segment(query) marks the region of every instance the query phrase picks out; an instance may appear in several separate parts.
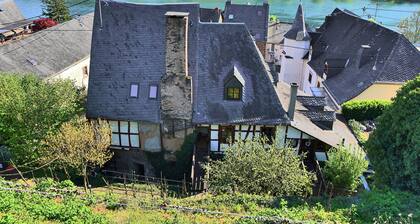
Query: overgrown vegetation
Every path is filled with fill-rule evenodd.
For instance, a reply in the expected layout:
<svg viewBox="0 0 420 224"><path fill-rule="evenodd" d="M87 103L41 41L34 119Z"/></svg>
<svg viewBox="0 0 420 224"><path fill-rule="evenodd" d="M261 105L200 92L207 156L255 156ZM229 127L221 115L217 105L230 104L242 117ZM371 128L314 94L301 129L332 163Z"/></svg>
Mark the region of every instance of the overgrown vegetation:
<svg viewBox="0 0 420 224"><path fill-rule="evenodd" d="M53 82L46 82L33 75L6 74L0 73L0 145L6 145L10 150L15 163L19 164L39 159L42 142L48 134L54 133L60 128L61 124L84 112L84 95L82 91L77 89L71 81L58 80Z"/></svg>
<svg viewBox="0 0 420 224"><path fill-rule="evenodd" d="M371 135L366 145L369 158L375 171L375 181L379 184L386 185L394 189L409 190L418 194L420 193L420 113L420 75L408 82L398 91L396 98L394 98L393 103L378 120L377 128Z"/></svg>
<svg viewBox="0 0 420 224"><path fill-rule="evenodd" d="M379 116L390 106L391 102L386 100L352 100L347 102L342 105L342 112L346 119L348 120L353 119L359 121L369 120L373 120L377 118Z"/></svg>
<svg viewBox="0 0 420 224"><path fill-rule="evenodd" d="M175 153L176 163L171 163L165 159L165 151L159 152L146 152L147 157L150 162L155 170L155 173L159 175L161 172L163 177L176 180L183 180L185 176L189 175L191 171L191 160L194 146L196 138L196 133L192 133L186 137L184 142L180 150Z"/></svg>
<svg viewBox="0 0 420 224"><path fill-rule="evenodd" d="M358 197L337 197L330 199L323 197L312 197L308 198L296 197L279 197L244 194L222 194L218 195L206 194L184 198L160 197L158 188L136 183L136 187L139 191L136 196L119 191L115 188L94 188L91 194L73 194L74 186L70 181L56 182L51 179L42 179L30 188L22 187L25 191L20 193L4 189L16 189L19 184L14 185L0 180L0 223L90 223L182 223L186 224L205 223L247 224L252 223L279 223L261 220L286 220L309 223L372 223L376 220L393 220L387 223L404 223L411 224L420 222L420 196L404 192L386 190L361 193ZM64 194L63 198L51 195L46 195L42 192ZM217 216L211 212L218 212Z"/></svg>
<svg viewBox="0 0 420 224"><path fill-rule="evenodd" d="M238 141L228 147L222 160L211 161L205 168L208 173L207 181L210 191L217 193L232 193L237 192L255 194L288 195L307 195L311 194L312 188L312 184L315 178L314 174L306 171L302 164L301 158L290 148L277 148L274 144L269 146L264 138L251 141Z"/></svg>
<svg viewBox="0 0 420 224"><path fill-rule="evenodd" d="M341 192L346 193L354 191L360 183L359 177L366 171L368 166L368 162L365 157L366 155L363 150L357 147L353 148L348 148L342 145L338 147L330 150L328 154L329 159L327 160L324 168L324 172L327 179L332 185L333 189L337 192Z"/></svg>

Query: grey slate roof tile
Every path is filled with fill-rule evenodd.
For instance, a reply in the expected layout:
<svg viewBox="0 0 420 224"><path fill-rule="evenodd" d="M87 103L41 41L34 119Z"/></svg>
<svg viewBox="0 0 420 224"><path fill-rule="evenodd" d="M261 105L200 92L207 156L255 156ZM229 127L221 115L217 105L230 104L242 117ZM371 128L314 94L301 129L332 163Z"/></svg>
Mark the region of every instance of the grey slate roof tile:
<svg viewBox="0 0 420 224"><path fill-rule="evenodd" d="M327 75L324 85L328 91L332 94L336 101L340 104L353 98L358 95L375 82L404 82L414 78L420 71L420 52L401 34L377 24L363 19L347 12L335 9L330 17L328 16L325 23L319 28L321 35L313 46L313 55L312 60L308 63L318 74L322 75L324 71L324 65L327 60L334 58L343 59L348 59L348 63L346 67ZM362 50L362 45L369 45L370 49L366 50Z"/></svg>
<svg viewBox="0 0 420 224"><path fill-rule="evenodd" d="M221 16L221 10L217 8L213 9L205 8L200 8L200 21L203 22L219 22L219 20Z"/></svg>
<svg viewBox="0 0 420 224"><path fill-rule="evenodd" d="M148 86L152 83L158 83L165 72L165 13L169 11L188 12L190 21L188 45L189 72L193 80L193 123L264 123L271 122L280 123L287 122L287 118L277 97L262 56L259 52L245 25L241 24L215 23L198 23L200 9L198 4L177 4L147 5L102 1L102 29L98 12L95 16L92 50L91 67L88 92L87 111L87 117L100 117L108 119L135 120L147 121L156 123L160 122L160 100L148 100ZM224 78L233 72L235 65L238 70L245 87L243 101L224 101ZM129 85L133 82L139 83L141 91L138 98L128 98Z"/></svg>
<svg viewBox="0 0 420 224"><path fill-rule="evenodd" d="M88 57L90 53L91 40L92 36L93 12L80 17L44 30L34 33L22 39L13 41L0 47L0 71L27 73L33 73L38 75L44 79L59 72L67 68L75 63Z"/></svg>
<svg viewBox="0 0 420 224"><path fill-rule="evenodd" d="M307 27L305 23L303 9L301 4L299 4L295 17L294 22L291 28L284 36L285 38L302 41L303 40L310 40L310 36L308 32Z"/></svg>
<svg viewBox="0 0 420 224"><path fill-rule="evenodd" d="M245 23L248 28L250 32L254 37L256 41L267 41L268 31L269 9L269 5L267 4L259 5L255 5L235 4L228 2L226 2L224 14L224 23ZM229 16L232 14L233 18Z"/></svg>

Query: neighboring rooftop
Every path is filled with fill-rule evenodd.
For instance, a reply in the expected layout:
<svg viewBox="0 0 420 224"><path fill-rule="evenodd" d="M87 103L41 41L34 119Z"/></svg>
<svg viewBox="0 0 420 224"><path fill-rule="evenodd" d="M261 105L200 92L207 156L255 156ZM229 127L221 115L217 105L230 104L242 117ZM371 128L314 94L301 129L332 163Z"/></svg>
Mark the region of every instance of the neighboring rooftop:
<svg viewBox="0 0 420 224"><path fill-rule="evenodd" d="M93 13L91 13L44 30L37 32L19 40L15 40L0 47L0 71L10 72L33 73L38 75L44 79L59 72L67 68L77 62L89 56L90 52L91 38L91 32L93 21Z"/></svg>
<svg viewBox="0 0 420 224"><path fill-rule="evenodd" d="M291 28L284 36L286 38L295 40L300 41L310 40L310 36L308 32L307 27L305 23L304 14L302 4L299 4L295 17L293 24Z"/></svg>
<svg viewBox="0 0 420 224"><path fill-rule="evenodd" d="M216 23L221 21L222 13L222 11L218 8L211 9L207 8L200 8L200 21L203 22L216 22Z"/></svg>
<svg viewBox="0 0 420 224"><path fill-rule="evenodd" d="M292 25L291 23L277 22L272 22L274 23L270 23L268 29L268 34L267 43L270 44L279 44L283 41L285 33L286 33L291 29Z"/></svg>
<svg viewBox="0 0 420 224"><path fill-rule="evenodd" d="M226 2L224 14L224 23L245 23L252 36L254 36L256 41L267 41L268 31L269 9L268 3L263 3L263 5L239 4L235 4L228 0Z"/></svg>
<svg viewBox="0 0 420 224"><path fill-rule="evenodd" d="M25 20L25 19L19 8L17 6L14 0L0 0L0 28L3 29L3 28L19 21Z"/></svg>
<svg viewBox="0 0 420 224"><path fill-rule="evenodd" d="M358 95L371 85L377 82L396 83L402 83L414 78L420 71L420 52L401 34L373 22L367 21L347 11L335 9L331 15L326 17L326 20L319 30L320 34L317 40L313 45L313 52L311 61L308 63L320 76L325 72L327 76L324 85L334 98L338 104L340 104L353 98Z"/></svg>

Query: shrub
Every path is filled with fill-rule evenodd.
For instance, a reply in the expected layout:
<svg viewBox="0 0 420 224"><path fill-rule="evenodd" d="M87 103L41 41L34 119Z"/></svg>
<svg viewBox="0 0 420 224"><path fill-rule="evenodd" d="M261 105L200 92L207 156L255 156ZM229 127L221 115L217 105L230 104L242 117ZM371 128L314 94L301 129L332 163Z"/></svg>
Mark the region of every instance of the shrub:
<svg viewBox="0 0 420 224"><path fill-rule="evenodd" d="M351 149L343 146L339 146L339 147L331 150L328 154L329 159L326 162L324 170L327 180L333 185L334 189L339 189L345 191L354 191L360 182L359 178L368 167L368 162L365 157L366 157L365 153L359 148L355 148Z"/></svg>
<svg viewBox="0 0 420 224"><path fill-rule="evenodd" d="M413 80L406 83L398 92L396 98L393 99L393 103L388 110L386 110L382 116L378 118L376 128L366 144L366 147L370 161L375 171L375 182L381 185L385 185L402 190L409 190L418 194L420 193L420 113L420 75Z"/></svg>
<svg viewBox="0 0 420 224"><path fill-rule="evenodd" d="M258 139L251 141L239 141L228 147L222 160L212 161L204 167L209 174L206 180L208 184L210 191L216 193L237 192L255 194L288 195L306 195L311 193L314 174L305 170L302 164L301 158L295 154L294 150L289 148L277 148L273 145L267 146L266 141L262 139Z"/></svg>
<svg viewBox="0 0 420 224"><path fill-rule="evenodd" d="M55 20L48 18L42 18L40 19L34 20L33 23L32 30L35 32L52 27L58 24Z"/></svg>
<svg viewBox="0 0 420 224"><path fill-rule="evenodd" d="M342 112L346 119L351 120L349 119L354 119L358 121L370 120L374 120L375 119L379 116L388 108L391 103L390 101L384 100L352 100L347 102L342 105Z"/></svg>
<svg viewBox="0 0 420 224"><path fill-rule="evenodd" d="M352 119L348 121L348 123L350 127L355 135L355 136L359 142L362 146L366 143L367 139L368 139L364 133L361 127L361 124L357 121L353 119Z"/></svg>
<svg viewBox="0 0 420 224"><path fill-rule="evenodd" d="M362 192L360 195L360 203L357 205L354 219L358 220L362 223L370 223L373 221L378 221L375 223L385 223L385 220L402 220L410 218L415 221L410 223L420 223L420 197L416 195L406 192L387 190L374 190L370 192ZM405 223L403 222L391 222L391 221L387 223Z"/></svg>

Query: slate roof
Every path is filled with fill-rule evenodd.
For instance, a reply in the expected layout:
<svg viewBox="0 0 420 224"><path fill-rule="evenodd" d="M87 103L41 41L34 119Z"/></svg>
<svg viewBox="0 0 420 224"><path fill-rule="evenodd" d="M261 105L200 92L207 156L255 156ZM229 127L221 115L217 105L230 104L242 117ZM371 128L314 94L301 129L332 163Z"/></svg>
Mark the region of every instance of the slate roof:
<svg viewBox="0 0 420 224"><path fill-rule="evenodd" d="M310 36L307 29L305 22L302 4L299 4L295 17L292 27L284 36L286 38L295 40L302 41L310 40Z"/></svg>
<svg viewBox="0 0 420 224"><path fill-rule="evenodd" d="M319 97L315 96L298 96L297 99L299 101L305 106L312 106L321 107L327 106L327 104L326 100L324 96Z"/></svg>
<svg viewBox="0 0 420 224"><path fill-rule="evenodd" d="M256 41L267 41L268 31L269 9L269 4L257 5L234 4L230 2L232 1L227 1L225 6L224 17L224 23L245 23L247 27L250 32L254 37ZM232 19L231 14L233 17Z"/></svg>
<svg viewBox="0 0 420 224"><path fill-rule="evenodd" d="M91 32L93 20L93 13L91 13L44 30L37 32L19 40L15 40L0 46L0 71L26 73L33 73L38 75L44 79L59 72L67 68L77 62L89 56L91 43Z"/></svg>
<svg viewBox="0 0 420 224"><path fill-rule="evenodd" d="M401 83L414 78L420 71L420 52L401 34L375 23L363 19L347 12L335 9L331 15L327 17L325 22L320 28L321 35L313 45L313 53L312 60L308 63L319 75L323 75L325 62L331 63L335 60L339 59L336 64L339 69L331 69L324 84L327 89L332 95L338 104L348 101L358 95L375 82L388 82ZM345 66L342 65L346 62Z"/></svg>
<svg viewBox="0 0 420 224"><path fill-rule="evenodd" d="M271 77L262 57L244 24L212 23L199 23L199 4L174 4L148 5L107 1L102 1L102 29L100 25L99 13L95 14L87 106L87 117L100 117L108 119L139 120L160 123L160 99L151 101L148 97L148 87L152 84L158 84L165 73L165 46L166 18L164 14L168 11L189 12L190 25L189 30L188 46L189 74L193 80L193 123L200 123L225 124L229 123L270 124L287 122L287 118L275 93ZM226 76L232 75L232 71L241 73L233 75L242 77L244 85L244 92L243 101L235 102L224 100L224 80ZM140 84L139 98L129 98L129 85L134 82Z"/></svg>
<svg viewBox="0 0 420 224"><path fill-rule="evenodd" d="M287 118L275 91L270 78L269 70L263 61L263 58L247 30L245 24L217 24L205 23L200 25L199 34L199 44L198 81L197 112L194 116L194 122L199 123L237 123L276 124L283 123ZM230 74L233 67L236 67L244 80L244 93L241 101L226 101L223 96L224 92L224 78Z"/></svg>
<svg viewBox="0 0 420 224"><path fill-rule="evenodd" d="M200 8L200 21L203 22L219 22L219 21L221 17L222 12L220 9L216 8L212 9L206 8Z"/></svg>
<svg viewBox="0 0 420 224"><path fill-rule="evenodd" d="M331 146L336 146L342 143L344 138L344 144L350 146L355 146L359 144L357 140L350 129L347 125L345 119L339 114L335 115L336 119L333 123L332 130L324 130L317 125L311 118L307 108L298 100L296 103L296 110L294 118L290 125L323 142ZM278 96L284 109L288 111L290 92L290 86L283 82L278 82L276 90ZM298 89L298 97L304 96L306 94ZM334 112L324 111L327 113L332 113Z"/></svg>
<svg viewBox="0 0 420 224"><path fill-rule="evenodd" d="M11 24L12 23L23 20L25 19L21 12L14 1L15 0L0 0L0 27L4 27Z"/></svg>

